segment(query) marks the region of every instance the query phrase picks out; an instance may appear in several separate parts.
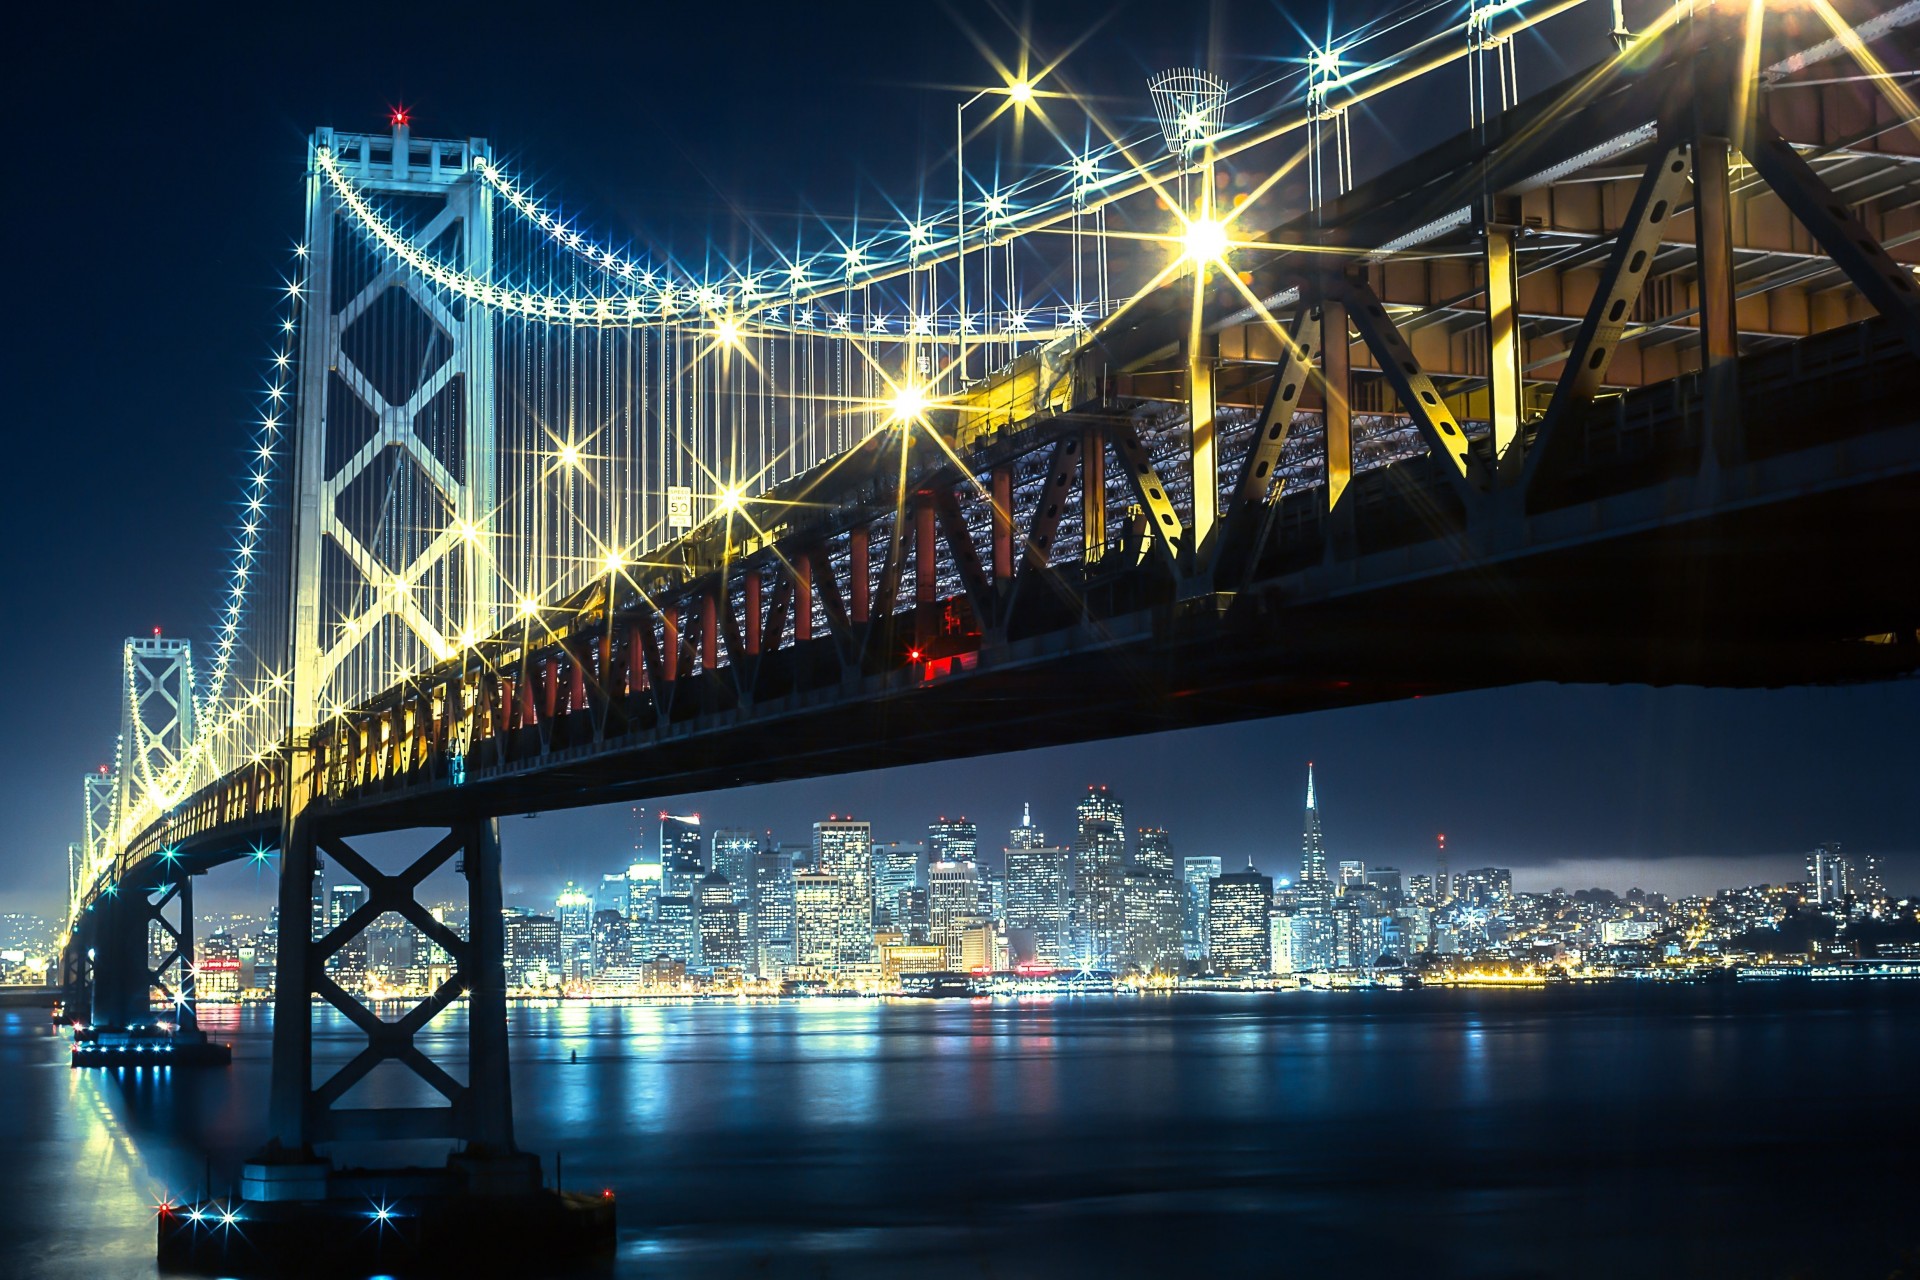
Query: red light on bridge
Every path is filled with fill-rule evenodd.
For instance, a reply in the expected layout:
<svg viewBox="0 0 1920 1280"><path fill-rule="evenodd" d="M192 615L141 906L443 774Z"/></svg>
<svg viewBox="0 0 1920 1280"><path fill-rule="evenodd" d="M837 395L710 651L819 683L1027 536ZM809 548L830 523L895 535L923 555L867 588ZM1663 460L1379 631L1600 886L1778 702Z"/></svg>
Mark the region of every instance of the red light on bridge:
<svg viewBox="0 0 1920 1280"><path fill-rule="evenodd" d="M410 126L411 115L410 109L403 105L398 105L391 108L389 114L390 124L396 128L406 127Z"/></svg>
<svg viewBox="0 0 1920 1280"><path fill-rule="evenodd" d="M162 634L162 628L156 625L152 630L152 634L154 638L160 638Z"/></svg>

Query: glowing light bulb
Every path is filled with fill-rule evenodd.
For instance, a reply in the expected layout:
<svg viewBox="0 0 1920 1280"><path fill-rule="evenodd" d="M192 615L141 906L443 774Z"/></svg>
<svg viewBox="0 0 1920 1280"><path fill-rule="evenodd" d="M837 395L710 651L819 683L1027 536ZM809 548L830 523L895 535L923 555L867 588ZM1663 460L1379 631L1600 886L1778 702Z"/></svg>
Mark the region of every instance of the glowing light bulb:
<svg viewBox="0 0 1920 1280"><path fill-rule="evenodd" d="M531 597L522 597L518 602L517 609L520 616L524 618L531 618L537 610L537 603Z"/></svg>
<svg viewBox="0 0 1920 1280"><path fill-rule="evenodd" d="M730 485L722 488L717 496L718 507L724 513L732 513L739 510L744 496L743 487Z"/></svg>
<svg viewBox="0 0 1920 1280"><path fill-rule="evenodd" d="M580 456L577 446L571 442L566 442L559 451L559 459L562 465L569 467L577 466L580 460Z"/></svg>
<svg viewBox="0 0 1920 1280"><path fill-rule="evenodd" d="M1226 228L1223 223L1210 217L1200 217L1187 223L1183 238L1185 257L1199 263L1208 263L1220 260L1230 247Z"/></svg>
<svg viewBox="0 0 1920 1280"><path fill-rule="evenodd" d="M1016 80L1008 86L1006 91L1009 97L1014 103L1023 105L1031 101L1034 93L1033 86L1025 80Z"/></svg>
<svg viewBox="0 0 1920 1280"><path fill-rule="evenodd" d="M740 333L738 325L731 317L721 319L716 328L716 336L722 344L730 347L738 345Z"/></svg>
<svg viewBox="0 0 1920 1280"><path fill-rule="evenodd" d="M889 403L892 421L909 422L923 415L930 404L923 388L912 384L902 384L895 389Z"/></svg>
<svg viewBox="0 0 1920 1280"><path fill-rule="evenodd" d="M619 573L624 566L623 556L616 550L607 551L604 561L605 567L608 572L614 574Z"/></svg>

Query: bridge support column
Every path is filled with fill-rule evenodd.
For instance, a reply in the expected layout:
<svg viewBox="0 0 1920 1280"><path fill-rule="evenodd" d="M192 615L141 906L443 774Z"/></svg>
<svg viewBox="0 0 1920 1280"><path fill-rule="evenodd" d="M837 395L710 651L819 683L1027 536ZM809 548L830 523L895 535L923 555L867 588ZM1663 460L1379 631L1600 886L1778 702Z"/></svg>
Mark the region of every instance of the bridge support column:
<svg viewBox="0 0 1920 1280"><path fill-rule="evenodd" d="M1700 303L1702 382L1706 428L1703 444L1703 466L1736 462L1739 448L1738 331L1733 255L1730 167L1731 144L1727 138L1704 135L1695 139L1694 188Z"/></svg>
<svg viewBox="0 0 1920 1280"><path fill-rule="evenodd" d="M1183 573L1195 573L1211 554L1218 514L1218 471L1215 372L1215 337L1194 333L1187 344L1187 359L1192 497L1192 523L1184 549ZM1104 495L1104 459L1089 453L1083 465L1092 482L1092 472L1099 471L1098 482Z"/></svg>
<svg viewBox="0 0 1920 1280"><path fill-rule="evenodd" d="M1489 406L1496 475L1508 482L1519 475L1523 446L1523 356L1519 320L1516 240L1518 228L1512 225L1489 221L1486 228Z"/></svg>
<svg viewBox="0 0 1920 1280"><path fill-rule="evenodd" d="M176 1037L199 1038L197 1015L198 998L197 979L197 960L194 925L193 876L188 874L182 876L177 893L179 922L176 932L176 941L179 972L175 1017Z"/></svg>
<svg viewBox="0 0 1920 1280"><path fill-rule="evenodd" d="M243 1174L245 1197L252 1200L318 1200L328 1198L339 1176L317 1147L346 1143L358 1148L403 1141L444 1140L459 1147L449 1154L444 1191L455 1194L530 1196L540 1188L537 1160L515 1150L508 1060L500 847L497 825L493 819L462 818L407 865L391 874L374 865L344 839L322 829L312 812L302 812L289 826L283 858L280 963L277 987L270 1142ZM453 973L404 1016L392 1021L381 1018L326 968L328 960L385 914L398 914L450 958ZM317 939L312 936L311 888L321 851L368 891L364 904ZM315 994L338 1011L366 1037L359 1053L317 1085L313 1083L312 1032ZM414 1038L464 991L468 996L467 1079L460 1081L418 1047ZM469 938L461 939L429 913L415 896L421 882L458 854L468 885ZM388 1064L399 1064L440 1096L446 1105L387 1107L349 1105L357 1085Z"/></svg>
<svg viewBox="0 0 1920 1280"><path fill-rule="evenodd" d="M307 1120L312 1074L312 972L314 889L320 866L312 819L300 794L311 782L311 750L289 751L289 791L283 828L278 901L279 927L269 1103L268 1153L272 1163L313 1163ZM248 1198L279 1198L260 1189L248 1189ZM325 1195L322 1175L318 1194ZM304 1188L311 1189L311 1175Z"/></svg>
<svg viewBox="0 0 1920 1280"><path fill-rule="evenodd" d="M871 611L870 529L868 525L860 525L849 531L849 592L852 624L857 628L863 628L869 623Z"/></svg>
<svg viewBox="0 0 1920 1280"><path fill-rule="evenodd" d="M1082 497L1083 533L1083 561L1090 566L1096 564L1104 557L1107 541L1105 470L1105 435L1099 428L1089 428L1083 434Z"/></svg>
<svg viewBox="0 0 1920 1280"><path fill-rule="evenodd" d="M1337 509L1340 499L1352 477L1352 463L1350 350L1346 306L1337 299L1323 298L1320 305L1322 342L1321 378L1325 403L1326 501L1329 512Z"/></svg>
<svg viewBox="0 0 1920 1280"><path fill-rule="evenodd" d="M1014 573L1013 552L1013 509L1012 468L1003 464L994 468L991 475L992 577L996 592L1002 604L1012 583Z"/></svg>
<svg viewBox="0 0 1920 1280"><path fill-rule="evenodd" d="M460 832L465 848L464 869L468 880L469 924L467 988L469 1001L468 1157L496 1159L514 1154L506 1017L505 948L500 838L496 819L476 819L463 823Z"/></svg>
<svg viewBox="0 0 1920 1280"><path fill-rule="evenodd" d="M937 597L936 564L937 549L935 523L936 511L930 494L920 494L915 497L913 505L915 561L915 644L924 646L936 632L936 621L933 614Z"/></svg>

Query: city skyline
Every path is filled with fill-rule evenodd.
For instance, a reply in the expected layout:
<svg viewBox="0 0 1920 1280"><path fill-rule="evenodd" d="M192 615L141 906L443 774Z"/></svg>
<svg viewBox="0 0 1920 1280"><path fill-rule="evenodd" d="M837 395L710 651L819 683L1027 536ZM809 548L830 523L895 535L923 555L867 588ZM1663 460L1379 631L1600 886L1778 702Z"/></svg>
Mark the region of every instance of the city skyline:
<svg viewBox="0 0 1920 1280"><path fill-rule="evenodd" d="M1592 808L1570 807L1565 816L1563 853L1546 858L1515 837L1489 838L1496 798L1490 783L1479 788L1488 811L1476 815L1429 800L1447 823L1423 822L1410 808L1437 787L1403 788L1405 810L1380 811L1384 779L1364 767L1374 735L1402 741L1402 722L1435 699L1334 713L862 774L683 796L501 820L508 901L549 902L568 879L584 884L628 865L638 809L646 852L656 850L658 812L701 813L707 828L744 828L782 844L808 841L814 824L837 814L871 823L875 844L926 841L930 824L942 818L974 822L986 860L999 866L1007 835L1030 805L1034 825L1057 843L1071 839L1074 808L1089 785L1104 782L1125 802L1128 830L1150 825L1170 830L1176 863L1189 856L1218 856L1228 872L1252 864L1265 875L1293 880L1300 870L1298 819L1310 760L1314 763L1331 864L1345 858L1417 872L1432 870L1438 834L1446 833L1453 866L1510 866L1519 891L1635 888L1677 895L1800 879L1807 851L1828 840L1881 857L1889 889L1897 895L1920 889L1920 852L1856 835L1873 827L1844 813L1849 803L1879 791L1893 820L1920 802L1870 773L1854 773L1846 790L1821 794L1831 808L1767 843L1753 836L1770 817L1764 810L1742 814L1750 845L1695 854L1607 853L1599 840L1610 819ZM1268 785L1277 820L1253 821L1249 790L1222 779L1217 794L1237 796L1243 810L1222 814L1201 794L1182 792L1158 756L1180 762L1179 750L1132 750L1206 734L1276 732L1318 721L1314 756L1302 755ZM273 891L272 873L237 865L204 876L203 899L211 907L264 910ZM1803 790L1770 788L1766 798L1782 812L1821 792L1817 772ZM1712 700L1714 690L1647 690L1646 694ZM1560 691L1574 704L1610 691L1572 688ZM1048 758L1047 785L1033 783L1035 757ZM1629 832L1638 814L1621 813L1611 821ZM1587 763L1577 752L1561 763L1573 773ZM897 788L866 785L875 777L901 779ZM1456 697L1494 701L1500 691ZM1084 778L1068 772L1084 763Z"/></svg>

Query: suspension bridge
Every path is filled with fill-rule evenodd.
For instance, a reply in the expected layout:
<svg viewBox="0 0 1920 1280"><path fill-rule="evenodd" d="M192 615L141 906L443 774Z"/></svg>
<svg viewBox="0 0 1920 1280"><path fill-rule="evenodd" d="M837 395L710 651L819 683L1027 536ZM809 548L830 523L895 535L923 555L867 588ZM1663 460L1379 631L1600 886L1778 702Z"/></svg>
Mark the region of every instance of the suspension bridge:
<svg viewBox="0 0 1920 1280"><path fill-rule="evenodd" d="M126 1029L164 1015L194 1033L192 878L225 861L279 859L279 941L270 1141L243 1183L250 1204L312 1203L343 1185L330 1144L433 1138L460 1144L448 1177L476 1192L528 1192L539 1171L514 1148L507 1065L498 817L1535 680L1770 685L1891 678L1919 667L1920 111L1910 96L1920 4L1842 12L1825 2L1662 6L1630 31L1617 10L1570 0L1469 6L1413 40L1400 26L1313 51L1265 98L1191 69L1152 82L1153 129L1114 126L1069 93L1020 79L981 93L957 112L956 200L889 227L832 227L829 248L788 247L707 272L594 239L479 139L417 139L404 112L378 135L319 130L309 141L305 216L244 486L229 588L209 647L161 636L128 641L117 762L87 780L62 983L77 1021ZM325 961L384 912L404 916L452 958L451 976L407 1016L388 1022L332 980ZM1367 177L1365 121L1414 88L1465 84L1462 132ZM1005 113L1030 113L1072 146L1060 162L990 187L964 169L965 145ZM1517 44L1559 22L1612 35L1591 66L1523 96ZM337 927L306 923L322 855L367 885L366 904ZM313 999L338 1007L365 1038L343 1070L314 1080ZM441 1100L411 1109L348 1106L355 1084L397 1062ZM457 858L472 909L462 938L414 898L425 877ZM419 1049L416 1033L464 996L469 1038L461 1077ZM384 872L353 841L400 830L427 832L407 866Z"/></svg>

